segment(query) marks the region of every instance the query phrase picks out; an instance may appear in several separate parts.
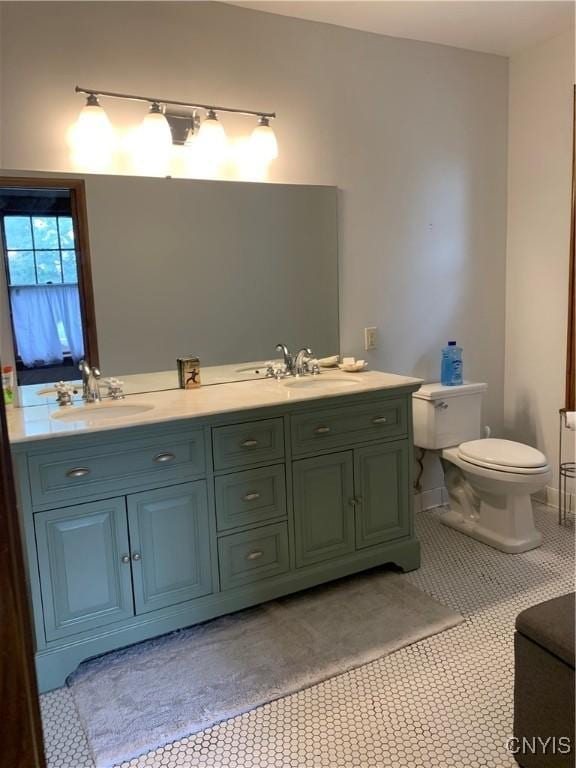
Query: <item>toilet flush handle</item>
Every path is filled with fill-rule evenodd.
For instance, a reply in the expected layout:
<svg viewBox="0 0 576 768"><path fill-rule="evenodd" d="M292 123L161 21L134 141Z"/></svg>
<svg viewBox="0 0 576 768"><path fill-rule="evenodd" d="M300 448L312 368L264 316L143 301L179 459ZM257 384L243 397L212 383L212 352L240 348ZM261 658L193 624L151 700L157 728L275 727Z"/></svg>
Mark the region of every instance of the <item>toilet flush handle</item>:
<svg viewBox="0 0 576 768"><path fill-rule="evenodd" d="M444 401L441 401L437 403L436 402L435 407L437 409L446 410L449 406L447 405L449 404Z"/></svg>

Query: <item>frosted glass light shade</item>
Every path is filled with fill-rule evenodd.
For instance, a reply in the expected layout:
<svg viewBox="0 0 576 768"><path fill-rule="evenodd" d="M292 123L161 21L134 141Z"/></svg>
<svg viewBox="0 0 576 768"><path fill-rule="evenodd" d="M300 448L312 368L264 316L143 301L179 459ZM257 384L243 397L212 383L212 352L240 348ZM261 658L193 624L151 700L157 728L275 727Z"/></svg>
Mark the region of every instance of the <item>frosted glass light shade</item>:
<svg viewBox="0 0 576 768"><path fill-rule="evenodd" d="M138 131L133 149L133 163L138 172L146 175L159 176L164 176L169 173L172 148L172 133L168 122L162 113L153 109L145 117Z"/></svg>
<svg viewBox="0 0 576 768"><path fill-rule="evenodd" d="M227 139L225 130L223 126L216 116L209 113L205 120L201 124L198 133L197 143L199 151L207 157L211 162L220 161L224 157L227 146Z"/></svg>
<svg viewBox="0 0 576 768"><path fill-rule="evenodd" d="M71 128L69 134L69 139L72 161L75 166L81 169L96 172L103 172L108 170L112 164L116 141L113 127L104 109L98 103L85 105L80 113L76 122Z"/></svg>
<svg viewBox="0 0 576 768"><path fill-rule="evenodd" d="M251 148L254 156L262 162L270 162L278 157L278 145L275 133L269 124L265 123L261 123L254 128L251 137Z"/></svg>

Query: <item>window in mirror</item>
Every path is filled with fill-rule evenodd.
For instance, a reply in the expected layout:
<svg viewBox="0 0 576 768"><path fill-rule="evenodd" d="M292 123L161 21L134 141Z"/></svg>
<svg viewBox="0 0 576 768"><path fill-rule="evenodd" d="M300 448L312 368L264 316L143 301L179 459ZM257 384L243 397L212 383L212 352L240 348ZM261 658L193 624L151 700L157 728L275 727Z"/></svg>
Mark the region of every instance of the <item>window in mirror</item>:
<svg viewBox="0 0 576 768"><path fill-rule="evenodd" d="M78 378L78 361L90 354L90 362L96 365L95 340L88 338L86 316L91 297L87 300L85 286L90 282L86 267L82 272L82 255L86 264L87 254L81 254L80 245L86 234L79 232L78 201L74 196L74 189L56 187L46 189L0 187L0 232L6 279L5 291L10 313L18 385L49 383L59 380L73 380Z"/></svg>

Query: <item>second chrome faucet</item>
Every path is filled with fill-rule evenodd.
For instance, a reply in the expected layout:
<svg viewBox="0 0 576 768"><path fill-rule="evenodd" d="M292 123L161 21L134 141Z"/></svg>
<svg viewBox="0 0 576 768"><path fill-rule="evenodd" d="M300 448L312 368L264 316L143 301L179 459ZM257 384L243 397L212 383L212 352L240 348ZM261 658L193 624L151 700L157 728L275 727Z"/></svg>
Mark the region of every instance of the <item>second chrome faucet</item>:
<svg viewBox="0 0 576 768"><path fill-rule="evenodd" d="M100 391L99 382L101 378L101 374L98 368L94 367L91 367L87 361L83 359L79 363L78 367L81 373L82 379L83 395L83 399L88 403L98 402L102 400Z"/></svg>
<svg viewBox="0 0 576 768"><path fill-rule="evenodd" d="M301 348L295 356L291 354L286 344L279 343L276 347L276 351L282 352L283 358L283 368L276 367L272 364L269 365L267 375L271 377L281 378L285 376L302 376L308 374L319 374L319 366L316 360L314 360L312 352L310 348L306 347Z"/></svg>

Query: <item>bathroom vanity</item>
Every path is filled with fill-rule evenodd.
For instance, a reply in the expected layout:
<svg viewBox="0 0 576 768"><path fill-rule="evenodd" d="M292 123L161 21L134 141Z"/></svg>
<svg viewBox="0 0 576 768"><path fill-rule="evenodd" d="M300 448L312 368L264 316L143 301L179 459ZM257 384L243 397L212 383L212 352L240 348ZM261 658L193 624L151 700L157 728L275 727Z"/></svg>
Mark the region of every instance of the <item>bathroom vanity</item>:
<svg viewBox="0 0 576 768"><path fill-rule="evenodd" d="M11 410L9 421L34 618L37 672L41 692L59 686L83 659L388 562L408 571L419 566L419 546L414 536L412 513L412 394L421 384L417 379L369 371L352 377L334 373L289 381L259 380L132 396L121 401L59 409L54 404Z"/></svg>

